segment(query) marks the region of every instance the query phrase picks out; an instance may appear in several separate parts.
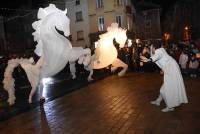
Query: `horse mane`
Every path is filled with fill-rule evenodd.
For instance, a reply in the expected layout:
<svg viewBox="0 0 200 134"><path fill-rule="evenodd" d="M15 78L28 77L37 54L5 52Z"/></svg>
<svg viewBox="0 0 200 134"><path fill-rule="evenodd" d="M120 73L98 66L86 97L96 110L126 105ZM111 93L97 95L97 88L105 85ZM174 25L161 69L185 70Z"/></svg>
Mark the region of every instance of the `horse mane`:
<svg viewBox="0 0 200 134"><path fill-rule="evenodd" d="M38 42L37 43L36 50L38 46L40 48L38 48L39 50L42 45L43 45L41 40L40 33L42 21L49 15L53 13L58 12L58 13L61 12L65 14L67 13L67 9L64 11L61 10L57 8L56 7L54 4L49 4L49 6L45 8L39 8L37 15L38 20L32 23L32 26L35 31L32 34L34 38L34 41ZM39 56L41 56L40 53Z"/></svg>
<svg viewBox="0 0 200 134"><path fill-rule="evenodd" d="M108 33L117 34L126 32L126 29L124 29L118 26L118 23L112 23L111 26L110 25L107 29Z"/></svg>
<svg viewBox="0 0 200 134"><path fill-rule="evenodd" d="M110 25L107 29L107 32L103 34L99 35L100 40L101 39L109 37L108 36L108 35L112 37L116 37L117 34L126 33L127 30L122 28L118 26L118 23L112 23L111 26Z"/></svg>

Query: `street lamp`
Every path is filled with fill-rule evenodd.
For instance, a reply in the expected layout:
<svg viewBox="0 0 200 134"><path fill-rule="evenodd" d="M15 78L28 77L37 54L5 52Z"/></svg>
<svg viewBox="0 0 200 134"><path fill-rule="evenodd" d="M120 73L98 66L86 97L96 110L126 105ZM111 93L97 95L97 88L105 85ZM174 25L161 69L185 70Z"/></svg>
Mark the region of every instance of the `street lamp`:
<svg viewBox="0 0 200 134"><path fill-rule="evenodd" d="M168 40L170 39L170 34L166 32L165 34L164 32L164 39L166 44L168 44Z"/></svg>
<svg viewBox="0 0 200 134"><path fill-rule="evenodd" d="M189 41L190 39L189 31L189 27L187 26L185 26L184 29L184 39L185 41Z"/></svg>
<svg viewBox="0 0 200 134"><path fill-rule="evenodd" d="M186 30L190 29L186 26L185 29Z"/></svg>

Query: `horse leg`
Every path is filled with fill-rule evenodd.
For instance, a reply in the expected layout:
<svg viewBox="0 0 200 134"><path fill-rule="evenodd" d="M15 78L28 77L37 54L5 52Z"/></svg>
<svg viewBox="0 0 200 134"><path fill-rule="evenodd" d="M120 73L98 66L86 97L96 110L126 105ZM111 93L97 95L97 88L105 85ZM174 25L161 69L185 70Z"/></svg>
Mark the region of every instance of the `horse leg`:
<svg viewBox="0 0 200 134"><path fill-rule="evenodd" d="M87 80L90 81L94 80L92 77L93 73L93 70L91 66L90 65L84 68L86 69L86 70L90 72L88 77Z"/></svg>
<svg viewBox="0 0 200 134"><path fill-rule="evenodd" d="M13 89L9 89L8 92L8 98L7 103L8 101L9 105L13 105L15 102L15 100L16 98L14 93L15 91L14 87Z"/></svg>
<svg viewBox="0 0 200 134"><path fill-rule="evenodd" d="M32 98L35 93L37 89L38 83L40 82L36 81L38 82L30 81L32 87L31 91L29 95L29 101L28 99L29 103L32 103Z"/></svg>
<svg viewBox="0 0 200 134"><path fill-rule="evenodd" d="M117 58L112 64L113 68L115 69L119 67L120 67L124 68L118 73L118 76L123 76L127 70L128 69L128 65L123 62L119 59Z"/></svg>
<svg viewBox="0 0 200 134"><path fill-rule="evenodd" d="M111 68L111 72L115 72L117 70L118 66L114 66L112 63Z"/></svg>
<svg viewBox="0 0 200 134"><path fill-rule="evenodd" d="M95 80L92 78L93 73L93 69L88 70L90 71L90 73L87 79L89 81Z"/></svg>
<svg viewBox="0 0 200 134"><path fill-rule="evenodd" d="M69 62L71 75L72 75L72 79L75 79L76 78L76 74L74 73L76 73L75 62Z"/></svg>
<svg viewBox="0 0 200 134"><path fill-rule="evenodd" d="M33 86L29 95L29 101L28 99L29 103L32 103L32 98L37 88L35 87L37 86Z"/></svg>
<svg viewBox="0 0 200 134"><path fill-rule="evenodd" d="M39 81L41 82L36 83L32 83L31 85L32 87L31 91L29 95L29 101L28 99L29 103L32 103L32 98L36 91L37 89L37 85L38 87L40 92L39 96L40 94L39 98L40 96L40 100L45 100L45 98L43 96L43 84L41 80ZM39 83L39 85L37 84Z"/></svg>

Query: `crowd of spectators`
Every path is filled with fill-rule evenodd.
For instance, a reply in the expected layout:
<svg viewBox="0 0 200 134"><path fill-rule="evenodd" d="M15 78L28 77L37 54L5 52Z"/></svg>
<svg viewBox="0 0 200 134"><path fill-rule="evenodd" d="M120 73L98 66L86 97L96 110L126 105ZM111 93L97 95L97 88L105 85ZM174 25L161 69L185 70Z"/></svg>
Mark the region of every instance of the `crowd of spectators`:
<svg viewBox="0 0 200 134"><path fill-rule="evenodd" d="M115 43L115 45L118 51L118 58L122 60L124 62L129 66L129 71L140 72L160 72L160 70L158 66L154 63L148 62L149 63L144 63L140 61L140 55L144 55L144 56L149 58L150 57L152 53L150 48L151 48L152 43L163 43L163 46L167 51L177 62L180 66L183 75L193 77L198 77L200 73L200 65L199 67L200 59L200 43L196 42L188 42L170 43L166 44L164 43L160 40L156 40L154 41L146 41L148 42L141 41L137 43L133 42L131 46L125 45L125 47L120 49ZM33 53L29 53L25 54L15 54L4 56L0 56L0 80L1 82L3 78L3 74L7 65L8 60L10 59L23 57L24 58L34 57L37 60ZM20 72L20 66L17 70Z"/></svg>
<svg viewBox="0 0 200 134"><path fill-rule="evenodd" d="M140 61L140 55L144 55L144 56L149 58L150 57L152 53L150 48L153 43L162 43L164 47L169 54L171 56L175 59L180 66L183 75L192 77L196 77L198 76L200 72L200 68L199 64L200 60L200 48L198 42L181 42L174 44L176 43L165 43L160 40L155 40L157 41L152 41L144 42L140 41L139 43L133 43L131 47L127 46L121 49L118 49L118 54L119 58L127 64L129 65L129 70L131 71L144 72L148 72L161 71L155 63L144 63Z"/></svg>

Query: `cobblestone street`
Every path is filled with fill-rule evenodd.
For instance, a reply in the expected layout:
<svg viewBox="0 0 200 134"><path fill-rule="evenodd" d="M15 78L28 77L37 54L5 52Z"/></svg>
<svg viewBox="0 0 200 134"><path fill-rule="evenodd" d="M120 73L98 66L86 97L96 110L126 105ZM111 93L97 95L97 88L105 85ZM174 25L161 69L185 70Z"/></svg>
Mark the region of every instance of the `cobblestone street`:
<svg viewBox="0 0 200 134"><path fill-rule="evenodd" d="M164 113L160 110L165 107L163 103L159 108L150 104L150 101L155 99L159 93L159 89L162 83L162 76L157 73L128 73L123 77L119 77L116 75L109 76L103 79L90 84L78 90L72 92L49 102L45 103L43 107L39 106L28 111L17 115L7 120L0 122L0 133L4 134L76 134L82 133L83 134L156 134L196 134L200 133L200 100L199 102L200 94L200 78L184 78L185 82L189 103L176 108L174 112Z"/></svg>

